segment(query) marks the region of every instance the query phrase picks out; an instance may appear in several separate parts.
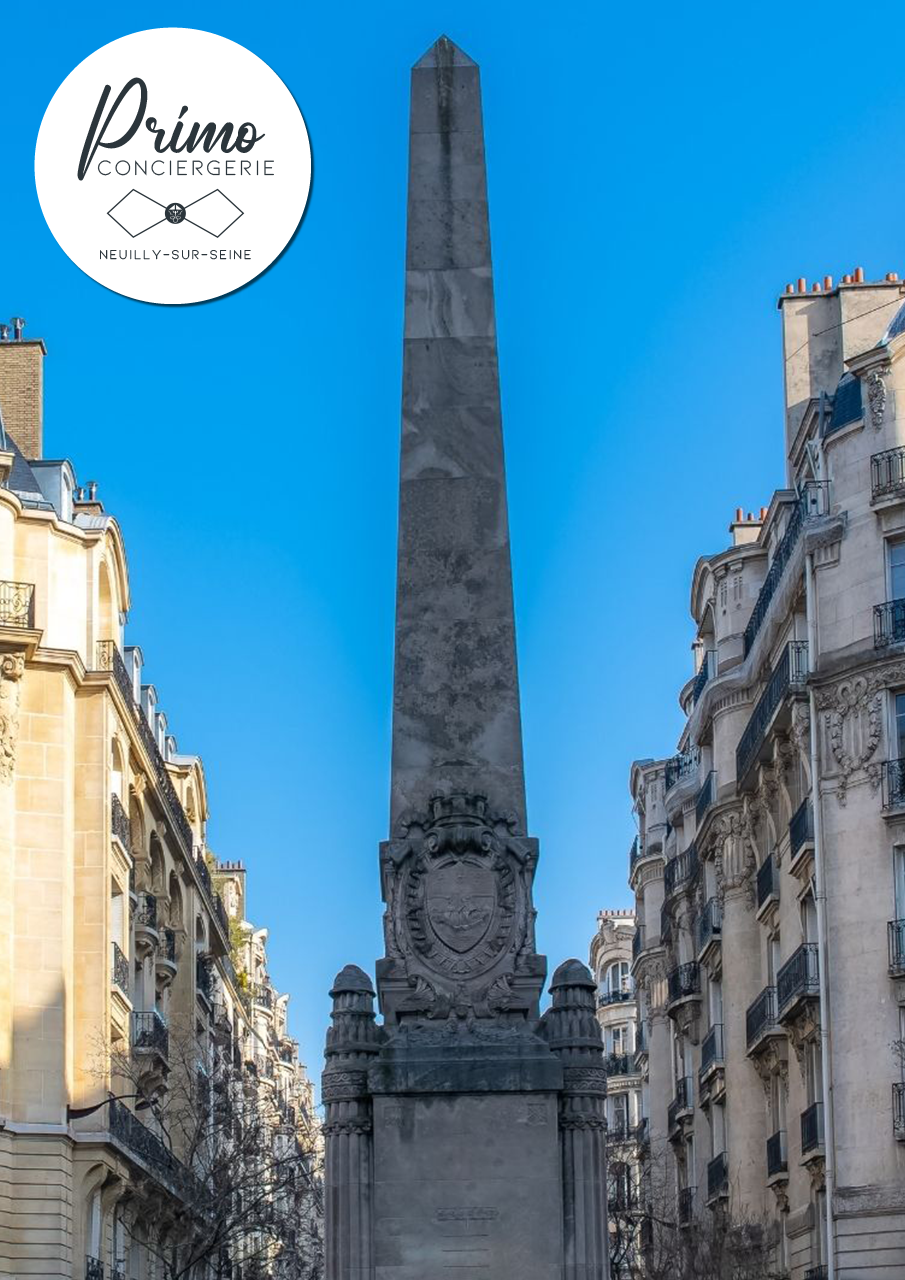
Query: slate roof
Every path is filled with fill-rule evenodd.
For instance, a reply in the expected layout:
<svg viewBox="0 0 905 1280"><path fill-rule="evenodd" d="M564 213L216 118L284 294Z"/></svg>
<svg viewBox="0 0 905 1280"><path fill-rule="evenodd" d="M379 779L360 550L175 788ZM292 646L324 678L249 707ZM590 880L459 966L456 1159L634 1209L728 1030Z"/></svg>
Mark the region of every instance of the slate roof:
<svg viewBox="0 0 905 1280"><path fill-rule="evenodd" d="M30 466L13 439L5 430L0 415L0 446L13 453L14 459L10 475L5 486L17 496L24 506L51 511L53 507L44 496Z"/></svg>
<svg viewBox="0 0 905 1280"><path fill-rule="evenodd" d="M903 303L890 324L886 332L878 345L885 345L890 341L905 332L905 303Z"/></svg>

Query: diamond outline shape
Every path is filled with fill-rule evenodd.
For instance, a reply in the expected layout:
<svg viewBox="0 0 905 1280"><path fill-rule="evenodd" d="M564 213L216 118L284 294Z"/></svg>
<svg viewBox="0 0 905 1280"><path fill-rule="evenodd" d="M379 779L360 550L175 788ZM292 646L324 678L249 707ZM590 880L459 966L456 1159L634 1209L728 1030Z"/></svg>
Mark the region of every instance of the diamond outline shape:
<svg viewBox="0 0 905 1280"><path fill-rule="evenodd" d="M138 195L143 199L155 204L165 212L165 207L157 201L134 188L133 188L117 201L111 209L106 214L132 238L136 238L166 219L163 214L157 222L149 224L140 231L133 233L118 219L114 215L114 210L132 195Z"/></svg>

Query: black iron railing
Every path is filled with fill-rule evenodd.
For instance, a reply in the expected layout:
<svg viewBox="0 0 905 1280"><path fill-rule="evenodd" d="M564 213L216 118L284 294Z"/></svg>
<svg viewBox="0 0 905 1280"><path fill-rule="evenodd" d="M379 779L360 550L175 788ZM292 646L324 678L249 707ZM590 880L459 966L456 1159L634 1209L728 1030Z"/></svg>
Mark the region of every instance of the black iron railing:
<svg viewBox="0 0 905 1280"><path fill-rule="evenodd" d="M677 1212L678 1221L679 1225L684 1226L688 1225L692 1222L693 1216L693 1207L696 1188L692 1187L685 1187L680 1190L678 1195Z"/></svg>
<svg viewBox="0 0 905 1280"><path fill-rule="evenodd" d="M889 973L893 976L905 976L905 919L896 919L888 923L888 945Z"/></svg>
<svg viewBox="0 0 905 1280"><path fill-rule="evenodd" d="M168 1059L168 1029L162 1016L155 1010L149 1011L132 1011L132 1047L134 1052L155 1052L165 1059Z"/></svg>
<svg viewBox="0 0 905 1280"><path fill-rule="evenodd" d="M636 1058L641 1055L647 1052L645 1024L640 1018L636 1024L635 1035L635 1048Z"/></svg>
<svg viewBox="0 0 905 1280"><path fill-rule="evenodd" d="M212 995L212 970L210 961L205 956L196 956L196 990L210 1003Z"/></svg>
<svg viewBox="0 0 905 1280"><path fill-rule="evenodd" d="M894 1136L898 1139L905 1139L905 1082L894 1082L892 1086L892 1107Z"/></svg>
<svg viewBox="0 0 905 1280"><path fill-rule="evenodd" d="M672 920L668 904L664 904L661 908L659 942L665 947L670 945L672 938Z"/></svg>
<svg viewBox="0 0 905 1280"><path fill-rule="evenodd" d="M717 898L711 898L706 903L697 921L697 948L698 954L702 953L712 942L719 941L721 936L722 920L722 910L720 902Z"/></svg>
<svg viewBox="0 0 905 1280"><path fill-rule="evenodd" d="M113 983L128 997L129 991L129 981L130 975L128 959L116 942L112 942L112 966L111 975Z"/></svg>
<svg viewBox="0 0 905 1280"><path fill-rule="evenodd" d="M111 833L118 839L125 850L131 855L131 825L127 814L118 796L114 793L111 798Z"/></svg>
<svg viewBox="0 0 905 1280"><path fill-rule="evenodd" d="M89 1255L86 1259L85 1280L104 1280L104 1264L100 1260Z"/></svg>
<svg viewBox="0 0 905 1280"><path fill-rule="evenodd" d="M176 964L176 931L171 928L165 928L161 931L160 944L160 951L163 958L173 964Z"/></svg>
<svg viewBox="0 0 905 1280"><path fill-rule="evenodd" d="M696 846L693 842L683 851L667 862L664 873L665 894L670 895L693 880L698 870L698 859Z"/></svg>
<svg viewBox="0 0 905 1280"><path fill-rule="evenodd" d="M169 810L172 821L185 846L186 851L191 852L193 847L193 837L192 830L168 772L153 732L144 713L137 708L135 718L139 735L151 761L157 783Z"/></svg>
<svg viewBox="0 0 905 1280"><path fill-rule="evenodd" d="M158 922L157 899L154 894L147 892L139 892L135 917L136 923L147 929L156 931Z"/></svg>
<svg viewBox="0 0 905 1280"><path fill-rule="evenodd" d="M771 899L778 900L780 879L776 867L774 856L772 851L757 870L756 881L757 905L758 909L764 907Z"/></svg>
<svg viewBox="0 0 905 1280"><path fill-rule="evenodd" d="M702 662L694 681L692 688L692 704L696 705L706 685L717 673L717 654L715 650L706 650L703 655Z"/></svg>
<svg viewBox="0 0 905 1280"><path fill-rule="evenodd" d="M633 936L632 943L632 954L633 960L637 959L643 948L643 928L638 926Z"/></svg>
<svg viewBox="0 0 905 1280"><path fill-rule="evenodd" d="M783 1129L774 1134L767 1140L766 1149L766 1161L768 1178L787 1172L788 1165L787 1156L786 1134Z"/></svg>
<svg viewBox="0 0 905 1280"><path fill-rule="evenodd" d="M723 1024L715 1024L707 1034L702 1043L701 1056L701 1063L699 1071L699 1080L704 1081L710 1071L724 1063L723 1032Z"/></svg>
<svg viewBox="0 0 905 1280"><path fill-rule="evenodd" d="M640 836L636 835L630 848L630 852L629 861L631 870L639 859L643 854L643 847Z"/></svg>
<svg viewBox="0 0 905 1280"><path fill-rule="evenodd" d="M686 998L701 995L700 965L695 961L677 966L669 973L667 982L668 988L668 1002L672 1003Z"/></svg>
<svg viewBox="0 0 905 1280"><path fill-rule="evenodd" d="M746 1017L746 1027L747 1047L749 1051L760 1039L766 1031L777 1025L777 1014L776 991L775 986L767 986L747 1010Z"/></svg>
<svg viewBox="0 0 905 1280"><path fill-rule="evenodd" d="M112 1100L109 1105L110 1133L134 1155L138 1156L163 1184L176 1191L180 1199L200 1209L204 1207L204 1189L198 1178L176 1158L163 1141L122 1104Z"/></svg>
<svg viewBox="0 0 905 1280"><path fill-rule="evenodd" d="M676 1090L673 1100L669 1103L667 1115L668 1125L670 1131L674 1128L680 1116L693 1110L693 1080L691 1076L680 1078L676 1083Z"/></svg>
<svg viewBox="0 0 905 1280"><path fill-rule="evenodd" d="M782 1019L802 999L819 996L818 950L816 943L804 943L799 946L778 972L776 985L778 1018Z"/></svg>
<svg viewBox="0 0 905 1280"><path fill-rule="evenodd" d="M726 1153L724 1152L715 1156L708 1162L707 1173L708 1201L728 1194L728 1165Z"/></svg>
<svg viewBox="0 0 905 1280"><path fill-rule="evenodd" d="M789 823L790 849L791 856L793 859L806 843L813 842L814 836L813 809L810 802L810 798L806 797L801 803Z"/></svg>
<svg viewBox="0 0 905 1280"><path fill-rule="evenodd" d="M896 599L874 606L874 648L883 648L891 644L898 643L905 641L905 599Z"/></svg>
<svg viewBox="0 0 905 1280"><path fill-rule="evenodd" d="M254 989L254 1003L267 1009L271 1009L273 1005L273 993L272 988L265 984L255 984ZM631 999L631 994L620 993L618 998Z"/></svg>
<svg viewBox="0 0 905 1280"><path fill-rule="evenodd" d="M34 629L34 584L11 581L0 581L0 626L27 629Z"/></svg>
<svg viewBox="0 0 905 1280"><path fill-rule="evenodd" d="M893 495L905 490L905 447L900 446L871 455L871 499Z"/></svg>
<svg viewBox="0 0 905 1280"><path fill-rule="evenodd" d="M804 484L790 513L783 536L778 545L744 633L744 651L747 656L766 617L773 598L797 543L803 526L808 520L827 514L829 510L829 495L827 482L814 482Z"/></svg>
<svg viewBox="0 0 905 1280"><path fill-rule="evenodd" d="M762 748L768 729L776 712L790 689L801 687L808 677L808 646L806 641L791 641L786 646L776 665L741 737L736 752L736 776L739 783L743 781Z"/></svg>
<svg viewBox="0 0 905 1280"><path fill-rule="evenodd" d="M809 1268L805 1271L803 1280L828 1280L828 1264L820 1264Z"/></svg>
<svg viewBox="0 0 905 1280"><path fill-rule="evenodd" d="M715 801L716 795L716 772L711 770L708 774L697 795L695 805L696 822L699 826L707 811Z"/></svg>
<svg viewBox="0 0 905 1280"><path fill-rule="evenodd" d="M604 1061L605 1069L608 1075L626 1075L633 1074L635 1069L634 1054L613 1052L607 1055Z"/></svg>
<svg viewBox="0 0 905 1280"><path fill-rule="evenodd" d="M882 807L886 810L905 806L905 759L897 759L884 762L882 769Z"/></svg>
<svg viewBox="0 0 905 1280"><path fill-rule="evenodd" d="M665 767L665 790L668 791L680 782L697 772L700 758L700 753L697 748L693 748L688 751L678 754L667 761Z"/></svg>
<svg viewBox="0 0 905 1280"><path fill-rule="evenodd" d="M134 707L134 691L132 678L129 674L117 644L111 640L96 642L96 660L97 670L112 672L114 680L128 707Z"/></svg>
<svg viewBox="0 0 905 1280"><path fill-rule="evenodd" d="M824 1138L823 1117L823 1104L819 1101L810 1105L801 1115L801 1150L803 1155L815 1150L823 1145Z"/></svg>

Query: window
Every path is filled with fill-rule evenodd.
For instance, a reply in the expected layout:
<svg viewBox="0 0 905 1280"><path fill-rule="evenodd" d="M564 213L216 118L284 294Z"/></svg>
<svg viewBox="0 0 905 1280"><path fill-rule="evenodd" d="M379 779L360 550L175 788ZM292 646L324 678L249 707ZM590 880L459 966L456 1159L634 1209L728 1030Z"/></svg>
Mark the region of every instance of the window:
<svg viewBox="0 0 905 1280"><path fill-rule="evenodd" d="M889 600L899 600L905 598L905 540L887 543L888 582Z"/></svg>
<svg viewBox="0 0 905 1280"><path fill-rule="evenodd" d="M894 896L895 908L895 919L900 920L905 919L905 846L897 846L893 851Z"/></svg>

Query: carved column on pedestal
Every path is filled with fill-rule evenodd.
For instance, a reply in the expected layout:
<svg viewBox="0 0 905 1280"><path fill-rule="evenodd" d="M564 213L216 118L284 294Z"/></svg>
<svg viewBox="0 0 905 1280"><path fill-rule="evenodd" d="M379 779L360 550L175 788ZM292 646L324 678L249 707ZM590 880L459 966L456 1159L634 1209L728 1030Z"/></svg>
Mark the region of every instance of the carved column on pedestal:
<svg viewBox="0 0 905 1280"><path fill-rule="evenodd" d="M375 1023L373 986L367 975L357 966L347 966L338 974L330 994L333 1000L332 1027L327 1034L326 1063L322 1081L322 1099L325 1105L325 1206L327 1229L326 1280L373 1280L372 1234L372 1106L367 1081L367 1071L379 1048L379 1032Z"/></svg>
<svg viewBox="0 0 905 1280"><path fill-rule="evenodd" d="M541 1021L541 1033L562 1062L564 1083L559 1106L560 1149L562 1162L564 1249L563 1280L609 1280L609 1257L606 1195L606 1127L605 1102L607 1087L601 1032L595 1013L595 985L587 967L578 960L569 960L557 968L550 986L552 1005Z"/></svg>

